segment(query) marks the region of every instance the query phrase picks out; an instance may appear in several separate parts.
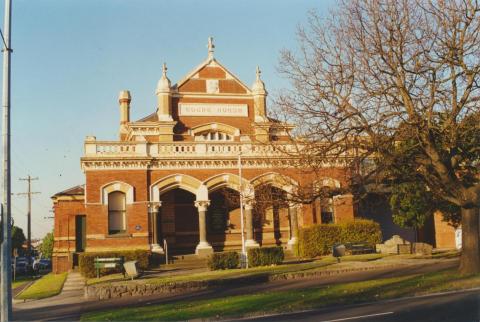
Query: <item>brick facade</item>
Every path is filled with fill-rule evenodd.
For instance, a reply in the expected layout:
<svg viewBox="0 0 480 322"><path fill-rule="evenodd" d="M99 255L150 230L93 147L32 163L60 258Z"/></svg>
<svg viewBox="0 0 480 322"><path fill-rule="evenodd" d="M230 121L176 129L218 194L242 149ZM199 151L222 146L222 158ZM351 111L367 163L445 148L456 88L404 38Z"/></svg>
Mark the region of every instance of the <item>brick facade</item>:
<svg viewBox="0 0 480 322"><path fill-rule="evenodd" d="M296 168L293 158L280 154L273 141L288 147L287 125L268 118L265 105L267 93L258 69L254 84L249 88L213 58L213 47L209 45L209 58L173 87L166 75L166 65L156 88L158 102L156 112L136 122L130 121L130 92L122 91L119 98L120 108L119 142L99 141L93 136L85 139L85 153L81 161L85 177L85 187L63 191L54 196L55 216L54 272L71 269L76 253L132 249L142 249L160 253L163 239L167 240L171 253L205 253L208 249L218 251L241 248L239 194L242 190L247 241L251 247L270 245L292 246L296 241L296 228L321 222L321 206L317 203L300 204L289 197L300 187L315 187L326 179L338 188L348 183L348 173L335 163L315 172ZM353 196L349 195L332 195L333 215L335 222L354 220ZM264 202L260 208L259 192L266 186L282 195L282 202ZM120 192L123 200L115 209L109 199L113 192ZM242 153L242 182L238 174L238 154ZM189 105L194 109L194 113L180 113L180 106ZM232 192L233 199L228 201L224 191Z"/></svg>
<svg viewBox="0 0 480 322"><path fill-rule="evenodd" d="M447 222L443 221L443 215L439 212L435 212L433 221L434 225L435 237L435 248L456 248L455 237L455 228Z"/></svg>

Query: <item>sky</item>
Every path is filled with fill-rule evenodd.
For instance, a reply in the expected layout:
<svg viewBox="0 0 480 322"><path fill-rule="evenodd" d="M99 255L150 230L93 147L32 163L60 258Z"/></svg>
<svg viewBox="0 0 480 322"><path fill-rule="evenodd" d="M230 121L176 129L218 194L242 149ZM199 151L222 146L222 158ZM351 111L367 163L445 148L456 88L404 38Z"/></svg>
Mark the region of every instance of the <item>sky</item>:
<svg viewBox="0 0 480 322"><path fill-rule="evenodd" d="M51 195L84 182L84 176L80 164L85 136L94 135L100 140L117 140L119 121L118 92L129 89L132 95L131 119L135 120L154 112L156 100L154 92L156 84L161 75L162 63L167 62L169 77L173 84L207 58L207 37L214 37L216 59L249 86L254 81L256 65L260 66L267 89L272 96L289 83L277 73L279 54L283 48L295 49L297 45L295 33L298 26L306 22L308 11L314 9L325 15L335 4L333 0L308 1L304 0L218 0L183 0L179 1L139 0L13 0L12 29L12 94L11 98L12 176L12 213L15 223L26 232L27 198L16 194L27 191L27 183L18 179L30 175L39 179L32 182L32 191L41 193L32 196L32 238L41 238L53 228Z"/></svg>

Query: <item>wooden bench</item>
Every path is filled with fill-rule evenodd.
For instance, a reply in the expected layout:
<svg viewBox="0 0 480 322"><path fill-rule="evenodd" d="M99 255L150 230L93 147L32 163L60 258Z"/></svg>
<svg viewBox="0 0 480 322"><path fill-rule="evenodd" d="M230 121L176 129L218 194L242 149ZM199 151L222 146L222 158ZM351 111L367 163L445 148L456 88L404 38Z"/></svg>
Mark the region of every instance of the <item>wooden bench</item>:
<svg viewBox="0 0 480 322"><path fill-rule="evenodd" d="M125 272L123 268L124 258L122 257L102 258L96 257L94 260L94 266L96 270L98 279L100 276L100 269L102 269L113 268L111 269L119 268L121 269L124 276L125 278Z"/></svg>
<svg viewBox="0 0 480 322"><path fill-rule="evenodd" d="M346 243L345 245L346 249L346 253L350 254L351 255L364 254L373 253L376 251L375 250L372 246L365 242L360 242L358 243Z"/></svg>

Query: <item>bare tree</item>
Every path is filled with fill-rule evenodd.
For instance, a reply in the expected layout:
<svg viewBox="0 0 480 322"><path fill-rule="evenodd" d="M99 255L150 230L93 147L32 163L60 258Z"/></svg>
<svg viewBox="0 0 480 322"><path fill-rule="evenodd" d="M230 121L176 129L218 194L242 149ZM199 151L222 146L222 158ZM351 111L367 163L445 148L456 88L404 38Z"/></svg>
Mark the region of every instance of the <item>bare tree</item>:
<svg viewBox="0 0 480 322"><path fill-rule="evenodd" d="M277 98L277 106L289 116L289 121L298 125L295 135L307 149L301 150L310 166L321 166L322 160L332 159L341 160L351 172L351 187L357 189L373 182L385 182L387 170L396 161L395 148L399 143L408 141L414 157L410 158L412 174L424 182L435 196L460 207L462 216L463 246L460 268L461 273L480 273L479 240L480 173L480 114L478 106L480 95L480 8L477 0L345 0L325 19L314 12L310 12L307 26L298 29L299 49L296 53L289 50L282 51L280 70L291 81L292 89L284 92Z"/></svg>

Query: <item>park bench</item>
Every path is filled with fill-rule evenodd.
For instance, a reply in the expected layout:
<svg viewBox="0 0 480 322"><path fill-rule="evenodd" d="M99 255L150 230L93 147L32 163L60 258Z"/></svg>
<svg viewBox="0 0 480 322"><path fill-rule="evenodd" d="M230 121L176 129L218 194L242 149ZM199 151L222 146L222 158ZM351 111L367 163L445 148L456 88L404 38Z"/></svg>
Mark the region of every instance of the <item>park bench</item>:
<svg viewBox="0 0 480 322"><path fill-rule="evenodd" d="M369 244L365 242L360 242L358 243L350 243L338 244L334 244L332 248L332 255L336 258L338 262L340 262L340 258L346 255L354 255L361 254L374 253L375 249Z"/></svg>
<svg viewBox="0 0 480 322"><path fill-rule="evenodd" d="M354 255L363 254L374 253L375 251L374 247L373 247L369 244L365 242L360 242L356 243L346 243L345 245L347 254Z"/></svg>
<svg viewBox="0 0 480 322"><path fill-rule="evenodd" d="M122 257L102 258L96 257L94 260L94 266L96 270L98 279L100 276L100 269L113 269L120 268L125 277L125 272L123 268L124 258Z"/></svg>

